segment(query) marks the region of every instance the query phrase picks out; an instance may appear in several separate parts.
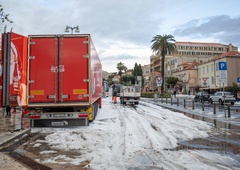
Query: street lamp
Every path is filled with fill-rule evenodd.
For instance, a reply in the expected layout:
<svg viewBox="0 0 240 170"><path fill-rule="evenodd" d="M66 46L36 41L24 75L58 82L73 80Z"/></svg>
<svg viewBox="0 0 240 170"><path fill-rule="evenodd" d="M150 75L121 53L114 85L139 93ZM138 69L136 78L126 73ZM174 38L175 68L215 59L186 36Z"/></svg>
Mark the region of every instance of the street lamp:
<svg viewBox="0 0 240 170"><path fill-rule="evenodd" d="M69 28L71 30L71 34L73 34L73 30L75 29L75 32L78 33L80 32L78 24L76 27L71 27L67 25L65 31L65 32L69 32Z"/></svg>

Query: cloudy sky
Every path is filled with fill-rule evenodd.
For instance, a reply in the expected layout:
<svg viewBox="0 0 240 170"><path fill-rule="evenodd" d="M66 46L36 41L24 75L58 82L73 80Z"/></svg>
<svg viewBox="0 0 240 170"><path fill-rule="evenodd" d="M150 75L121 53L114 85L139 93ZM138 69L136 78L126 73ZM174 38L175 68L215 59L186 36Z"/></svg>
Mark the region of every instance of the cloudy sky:
<svg viewBox="0 0 240 170"><path fill-rule="evenodd" d="M0 4L3 6L5 13L10 14L9 18L15 23L7 25L7 32L12 27L14 32L25 35L46 34L64 34L66 25L73 27L79 25L80 33L85 34L91 34L93 40L103 66L103 70L110 72L117 71L116 66L120 61L124 63L127 68L132 69L135 63L145 65L150 64L151 46L151 40L155 35L172 34L176 41L185 41L216 42L224 44L232 44L240 48L240 0L234 0L162 0L92 0L90 1L82 0L0 0Z"/></svg>

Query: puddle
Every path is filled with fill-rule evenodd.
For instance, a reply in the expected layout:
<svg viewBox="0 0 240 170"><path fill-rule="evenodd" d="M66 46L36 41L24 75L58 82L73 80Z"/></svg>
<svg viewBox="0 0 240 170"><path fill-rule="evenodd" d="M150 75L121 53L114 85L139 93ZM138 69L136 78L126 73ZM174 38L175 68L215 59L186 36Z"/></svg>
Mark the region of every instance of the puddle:
<svg viewBox="0 0 240 170"><path fill-rule="evenodd" d="M225 122L219 121L215 119L211 118L209 118L202 116L189 113L187 113L183 112L183 114L191 118L204 121L210 123L214 124L214 127L218 129L230 129L235 130L240 132L240 126L239 126Z"/></svg>
<svg viewBox="0 0 240 170"><path fill-rule="evenodd" d="M188 113L182 113L185 115L191 118L204 121L209 123L213 123L214 127L210 133L211 137L203 139L201 138L196 139L189 141L178 142L179 146L171 150L184 150L188 149L207 150L214 150L221 151L225 153L229 153L238 154L240 153L240 127L226 122L219 121L215 119L208 118L201 116Z"/></svg>
<svg viewBox="0 0 240 170"><path fill-rule="evenodd" d="M170 110L176 112L181 113L193 119L204 121L213 124L213 128L211 132L210 131L210 136L209 138L201 139L196 139L189 141L178 142L179 146L173 149L165 149L168 150L186 150L190 149L201 150L205 150L220 151L226 153L240 154L240 126L221 121L215 119L189 113L182 112L175 109L167 108ZM222 109L221 105L220 107L219 105L218 109Z"/></svg>
<svg viewBox="0 0 240 170"><path fill-rule="evenodd" d="M214 150L221 151L225 153L229 153L238 154L240 153L240 145L238 144L239 145L229 142L225 141L227 142L220 141L216 138L213 138L209 137L211 138L201 139L195 139L191 141L186 141L178 143L179 145L179 146L171 150L187 150L191 149L198 150Z"/></svg>

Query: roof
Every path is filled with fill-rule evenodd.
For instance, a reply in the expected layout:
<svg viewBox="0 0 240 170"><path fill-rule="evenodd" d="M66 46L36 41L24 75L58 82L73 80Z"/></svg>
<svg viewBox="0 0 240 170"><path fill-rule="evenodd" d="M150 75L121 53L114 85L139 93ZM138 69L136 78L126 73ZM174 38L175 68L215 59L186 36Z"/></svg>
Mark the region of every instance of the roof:
<svg viewBox="0 0 240 170"><path fill-rule="evenodd" d="M197 42L176 42L175 45L178 46L200 46L204 47L208 46L215 47L225 47L229 45L226 45L218 43L211 43Z"/></svg>
<svg viewBox="0 0 240 170"><path fill-rule="evenodd" d="M208 63L212 61L218 60L222 58L229 57L233 57L240 58L240 52L234 51L231 51L224 53L208 61L204 62L198 65L202 65Z"/></svg>
<svg viewBox="0 0 240 170"><path fill-rule="evenodd" d="M187 66L187 67L183 69L185 70L191 70L196 69L193 67L199 65L199 63L195 61L191 62L185 62L177 66Z"/></svg>
<svg viewBox="0 0 240 170"><path fill-rule="evenodd" d="M240 59L240 53L236 51L230 51L225 53L224 53L220 55L217 57L216 57L213 59L211 60L216 60L227 57L239 57Z"/></svg>

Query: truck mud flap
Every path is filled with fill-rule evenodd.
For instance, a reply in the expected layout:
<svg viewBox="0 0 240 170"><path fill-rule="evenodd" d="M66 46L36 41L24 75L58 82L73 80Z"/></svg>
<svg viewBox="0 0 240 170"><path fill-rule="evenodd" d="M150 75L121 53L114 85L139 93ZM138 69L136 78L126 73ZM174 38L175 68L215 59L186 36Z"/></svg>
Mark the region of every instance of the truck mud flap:
<svg viewBox="0 0 240 170"><path fill-rule="evenodd" d="M64 127L81 126L88 126L89 124L88 118L84 119L67 119L63 120L57 119L32 119L31 122L31 127L58 127L62 128Z"/></svg>

